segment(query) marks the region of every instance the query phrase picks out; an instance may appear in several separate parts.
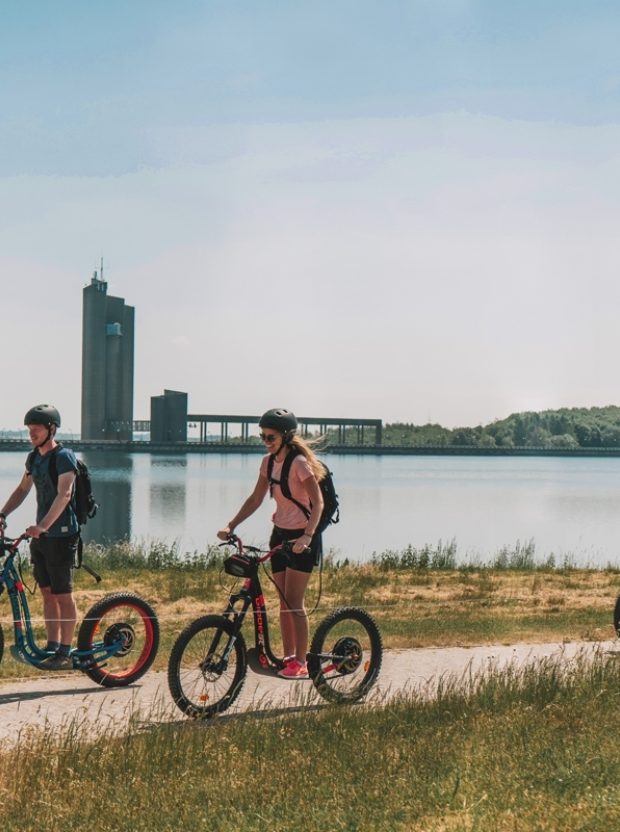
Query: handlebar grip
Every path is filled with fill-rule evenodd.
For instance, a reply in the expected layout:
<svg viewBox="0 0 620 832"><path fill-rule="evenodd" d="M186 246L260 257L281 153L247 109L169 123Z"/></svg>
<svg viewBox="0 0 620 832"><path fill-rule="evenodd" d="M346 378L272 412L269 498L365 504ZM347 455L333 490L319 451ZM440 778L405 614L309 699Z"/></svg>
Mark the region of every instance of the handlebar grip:
<svg viewBox="0 0 620 832"><path fill-rule="evenodd" d="M238 545L239 541L239 538L234 534L230 534L226 540L219 544L217 545L220 547L228 545Z"/></svg>
<svg viewBox="0 0 620 832"><path fill-rule="evenodd" d="M282 551L288 554L295 554L293 551L293 546L298 541L294 540L284 541L281 545ZM311 546L306 546L302 552L306 552L310 551Z"/></svg>

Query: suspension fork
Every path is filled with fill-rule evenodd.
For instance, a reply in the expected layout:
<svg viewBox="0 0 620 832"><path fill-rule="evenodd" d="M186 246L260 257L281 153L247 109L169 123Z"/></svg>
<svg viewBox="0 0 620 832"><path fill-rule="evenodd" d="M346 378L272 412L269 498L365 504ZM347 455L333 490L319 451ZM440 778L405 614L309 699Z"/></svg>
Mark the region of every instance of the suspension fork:
<svg viewBox="0 0 620 832"><path fill-rule="evenodd" d="M241 628L246 615L249 608L252 603L252 598L250 593L245 586L237 593L230 596L227 606L223 613L224 617L232 621L234 628L234 635L237 636ZM241 601L241 608L236 607Z"/></svg>
<svg viewBox="0 0 620 832"><path fill-rule="evenodd" d="M215 632L206 656L201 665L201 670L215 670L220 673L224 671L228 665L228 661L242 626L246 613L252 602L250 595L243 588L239 593L230 596L227 606L222 615L233 623L233 632L226 637L222 631ZM227 639L219 660L213 665L213 658L217 651L223 637ZM239 610L236 606L239 602L243 603Z"/></svg>

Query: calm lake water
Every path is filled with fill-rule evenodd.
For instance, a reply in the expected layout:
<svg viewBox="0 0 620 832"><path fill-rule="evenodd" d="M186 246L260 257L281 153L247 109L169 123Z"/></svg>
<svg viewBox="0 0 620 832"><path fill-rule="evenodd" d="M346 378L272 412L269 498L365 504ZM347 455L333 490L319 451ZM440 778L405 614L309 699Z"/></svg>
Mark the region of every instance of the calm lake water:
<svg viewBox="0 0 620 832"><path fill-rule="evenodd" d="M326 531L324 542L341 556L362 562L378 551L456 540L459 560L490 560L502 546L534 539L539 560L553 552L559 560L568 555L578 565L620 564L620 458L361 456L324 456L333 473L341 501L342 522ZM86 530L85 539L177 540L183 551L203 550L207 544L216 542L215 532L231 518L254 486L261 457L257 455L159 455L92 452L82 455L93 472L95 492L102 509ZM26 453L1 453L0 458L0 501L5 499L21 477ZM245 542L266 543L273 505L267 499L261 509L238 529ZM33 495L10 519L9 533L15 535L35 518Z"/></svg>

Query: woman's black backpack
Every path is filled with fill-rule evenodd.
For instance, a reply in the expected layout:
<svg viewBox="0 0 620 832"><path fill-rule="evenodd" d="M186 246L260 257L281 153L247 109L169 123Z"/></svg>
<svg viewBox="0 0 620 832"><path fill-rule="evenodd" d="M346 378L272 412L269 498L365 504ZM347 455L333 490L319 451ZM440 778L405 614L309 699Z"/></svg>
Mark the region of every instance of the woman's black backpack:
<svg viewBox="0 0 620 832"><path fill-rule="evenodd" d="M339 523L339 500L335 488L331 471L320 461L325 471L325 477L318 483L323 497L324 505L317 531L322 532L331 524ZM272 478L272 473L276 458L271 454L268 463L267 475L271 488L274 484L278 484L284 497L292 501L304 514L307 518L311 515L306 507L292 497L288 484L288 476L293 459L301 452L293 448L285 457L282 467L279 481Z"/></svg>

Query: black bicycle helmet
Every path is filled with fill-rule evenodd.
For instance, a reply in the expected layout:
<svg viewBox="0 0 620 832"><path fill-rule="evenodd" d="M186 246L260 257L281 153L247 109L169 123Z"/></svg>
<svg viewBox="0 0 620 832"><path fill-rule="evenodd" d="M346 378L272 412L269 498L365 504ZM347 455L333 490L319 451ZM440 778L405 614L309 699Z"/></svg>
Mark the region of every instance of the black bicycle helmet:
<svg viewBox="0 0 620 832"><path fill-rule="evenodd" d="M33 407L27 412L24 418L24 425L37 424L48 426L55 425L58 429L61 424L61 418L57 409L53 406L46 404L42 404Z"/></svg>
<svg viewBox="0 0 620 832"><path fill-rule="evenodd" d="M285 439L290 439L296 432L298 425L295 415L290 411L283 408L276 408L266 411L261 417L259 423L259 428L269 428L277 430L284 435Z"/></svg>

